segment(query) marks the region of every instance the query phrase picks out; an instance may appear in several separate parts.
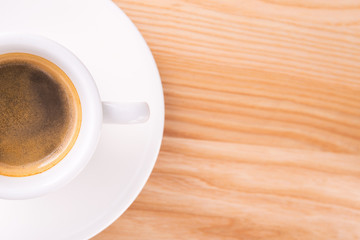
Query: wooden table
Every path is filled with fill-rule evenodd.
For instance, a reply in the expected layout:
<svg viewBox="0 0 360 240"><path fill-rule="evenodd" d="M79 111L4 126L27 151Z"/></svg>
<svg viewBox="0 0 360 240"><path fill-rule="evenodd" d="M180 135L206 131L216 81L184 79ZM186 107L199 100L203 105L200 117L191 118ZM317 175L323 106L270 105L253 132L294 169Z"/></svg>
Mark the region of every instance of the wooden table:
<svg viewBox="0 0 360 240"><path fill-rule="evenodd" d="M163 144L156 166L145 188L131 207L111 226L93 239L98 240L129 239L240 239L244 240L339 239L360 239L360 0L202 0L115 0L116 4L123 9L139 29L152 50L160 71L164 87L166 106L166 120Z"/></svg>

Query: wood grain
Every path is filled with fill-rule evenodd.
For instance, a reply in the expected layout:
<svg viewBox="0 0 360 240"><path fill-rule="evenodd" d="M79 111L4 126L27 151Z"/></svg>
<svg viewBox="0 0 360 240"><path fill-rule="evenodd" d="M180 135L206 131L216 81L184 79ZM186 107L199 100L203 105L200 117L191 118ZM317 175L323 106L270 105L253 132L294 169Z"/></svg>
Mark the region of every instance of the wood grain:
<svg viewBox="0 0 360 240"><path fill-rule="evenodd" d="M134 204L114 224L93 239L99 240L126 239L240 239L244 240L339 239L360 239L360 0L354 0L190 0L155 0L151 1L129 0L115 0L116 4L133 20L149 45L158 64L164 87L166 106L166 123L163 143L158 161L148 183Z"/></svg>

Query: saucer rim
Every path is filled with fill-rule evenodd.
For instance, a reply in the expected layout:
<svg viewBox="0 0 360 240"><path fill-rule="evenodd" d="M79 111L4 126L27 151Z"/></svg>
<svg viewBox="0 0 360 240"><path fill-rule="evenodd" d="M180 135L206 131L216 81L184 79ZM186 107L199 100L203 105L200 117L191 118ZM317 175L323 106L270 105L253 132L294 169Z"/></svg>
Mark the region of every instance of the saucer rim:
<svg viewBox="0 0 360 240"><path fill-rule="evenodd" d="M164 131L165 121L165 104L163 87L160 74L155 60L151 51L148 45L142 35L138 29L128 16L124 13L120 7L110 0L106 1L118 10L119 14L121 14L127 19L129 23L135 30L138 34L139 38L147 49L146 54L151 58L151 63L156 71L156 77L160 83L161 93L161 98L158 104L161 109L161 122L158 123L161 129L161 137L157 140L156 144L152 144L157 146L155 151L156 153L151 160L151 166L147 168L146 175L142 174L138 174L137 183L129 184L128 187L133 187L135 193L130 197L126 198L126 204L119 204L117 209L115 211L115 207L107 209L104 214L90 225L79 231L73 235L69 235L70 239L89 239L95 236L103 231L117 220L133 203L142 191L148 181L157 161L160 151L162 143ZM135 189L134 185L138 186ZM150 158L148 160L150 163ZM84 230L87 229L88 231Z"/></svg>

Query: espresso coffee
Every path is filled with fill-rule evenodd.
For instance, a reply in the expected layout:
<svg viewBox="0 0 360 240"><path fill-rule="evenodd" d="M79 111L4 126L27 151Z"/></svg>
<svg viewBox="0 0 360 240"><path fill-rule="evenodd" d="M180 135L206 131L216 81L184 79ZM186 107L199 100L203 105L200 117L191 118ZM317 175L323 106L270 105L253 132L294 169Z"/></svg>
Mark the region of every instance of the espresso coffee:
<svg viewBox="0 0 360 240"><path fill-rule="evenodd" d="M0 175L16 177L28 176L40 173L49 169L61 161L72 148L79 134L81 122L81 106L78 94L73 84L67 75L55 64L41 57L24 53L10 53L0 55Z"/></svg>

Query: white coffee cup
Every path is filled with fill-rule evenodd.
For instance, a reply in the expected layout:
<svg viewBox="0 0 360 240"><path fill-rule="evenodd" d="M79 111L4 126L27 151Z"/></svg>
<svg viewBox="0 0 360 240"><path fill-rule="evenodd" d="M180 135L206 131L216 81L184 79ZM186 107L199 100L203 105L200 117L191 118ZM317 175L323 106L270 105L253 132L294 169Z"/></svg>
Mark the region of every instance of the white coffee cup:
<svg viewBox="0 0 360 240"><path fill-rule="evenodd" d="M42 57L54 63L66 73L73 83L78 93L80 99L82 112L82 119L80 131L77 139L74 145L67 155L57 164L53 167L41 173L35 175L23 177L12 177L0 175L0 199L25 199L38 197L56 190L64 186L76 177L84 168L92 157L97 146L103 122L117 124L139 123L147 121L150 114L149 105L145 102L132 102L126 103L104 102L101 101L96 85L90 73L82 62L71 52L63 46L45 37L21 33L0 34L0 54L11 53L28 53Z"/></svg>

